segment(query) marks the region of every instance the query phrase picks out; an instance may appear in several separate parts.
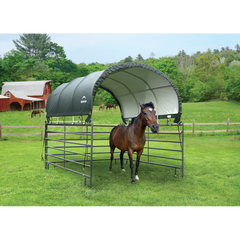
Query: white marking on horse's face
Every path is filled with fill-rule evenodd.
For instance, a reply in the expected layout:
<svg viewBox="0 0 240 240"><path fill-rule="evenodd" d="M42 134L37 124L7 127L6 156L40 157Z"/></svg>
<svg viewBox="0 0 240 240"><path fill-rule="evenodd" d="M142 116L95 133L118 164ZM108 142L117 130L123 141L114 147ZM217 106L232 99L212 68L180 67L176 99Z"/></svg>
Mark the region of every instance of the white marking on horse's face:
<svg viewBox="0 0 240 240"><path fill-rule="evenodd" d="M153 111L153 109L151 108L149 108L149 111Z"/></svg>

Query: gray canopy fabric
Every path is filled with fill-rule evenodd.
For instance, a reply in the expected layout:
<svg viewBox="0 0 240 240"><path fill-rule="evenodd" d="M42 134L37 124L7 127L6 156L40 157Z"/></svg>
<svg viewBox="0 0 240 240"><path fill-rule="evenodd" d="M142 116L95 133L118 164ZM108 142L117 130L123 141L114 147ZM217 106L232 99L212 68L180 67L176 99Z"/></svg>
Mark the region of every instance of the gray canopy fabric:
<svg viewBox="0 0 240 240"><path fill-rule="evenodd" d="M123 122L129 121L140 113L139 103L144 103L153 102L155 106L156 114L158 118L175 118L174 122L178 123L180 121L182 110L181 98L177 89L171 80L163 73L145 64L139 63L126 63L112 66L105 70L91 73L85 77L81 77L73 80L71 82L62 84L52 92L48 99L46 108L47 118L55 116L77 116L88 115L87 122L91 119L94 98L99 87L111 93L120 106Z"/></svg>

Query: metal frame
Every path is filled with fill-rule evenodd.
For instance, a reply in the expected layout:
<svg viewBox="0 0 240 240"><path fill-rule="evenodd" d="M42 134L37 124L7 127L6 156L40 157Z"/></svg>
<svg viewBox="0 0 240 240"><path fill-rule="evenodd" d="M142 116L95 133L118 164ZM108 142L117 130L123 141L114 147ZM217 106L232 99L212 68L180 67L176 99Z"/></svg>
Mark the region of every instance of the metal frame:
<svg viewBox="0 0 240 240"><path fill-rule="evenodd" d="M46 120L45 125L45 169L49 169L49 164L53 165L54 167L58 167L72 172L84 176L84 185L86 185L86 179L89 178L90 180L90 188L92 185L92 169L93 135L93 122L88 123L82 122L75 123L57 122L53 123L53 122L48 123ZM66 161L71 163L76 164L83 166L83 170L84 172L86 167L90 169L90 171L88 175L84 173L79 172L66 167ZM81 131L75 132L67 132L66 129L67 126L86 127L87 131L85 132ZM85 136L85 138L76 139L72 138L67 138L67 134L72 134L81 136ZM64 128L63 131L48 130L49 126L62 127ZM85 159L70 160L68 157L72 155L77 156L83 156ZM55 134L63 135L63 139L59 138L50 138L50 133ZM49 146L48 142L53 142L62 143L62 146ZM60 153L55 153L49 154L49 149L62 152ZM69 148L76 148L81 151L76 151L66 150ZM50 161L47 159L50 157L58 159L59 160ZM90 164L85 164L86 161L90 161ZM92 129L89 133L88 130L89 127ZM85 152L81 150L85 148ZM63 166L59 164L63 162ZM72 144L67 146L66 144ZM88 143L90 139L90 144ZM90 147L90 152L88 151ZM64 157L59 157L62 156Z"/></svg>
<svg viewBox="0 0 240 240"><path fill-rule="evenodd" d="M117 125L93 125L93 120L89 123L83 122L74 122L74 117L72 122L45 122L45 169L49 169L49 164L83 176L84 178L84 185L86 185L86 179L90 178L90 188L92 185L92 161L101 161L106 160L110 161L110 151L109 144L98 145L94 145L94 141L109 141L105 138L94 138L94 136L99 136L99 134L110 134L110 132L94 132L94 127L113 127ZM154 135L158 135L157 139L150 138L151 133L149 130L145 131L147 140L141 159L144 157L145 161L141 160L139 161L142 163L168 167L175 169L175 177L176 175L176 170L180 168L182 177L184 176L184 123L182 122L178 124L174 123L170 124L159 124L161 130L161 126L178 127L177 131L165 132L161 131ZM180 149L166 148L161 148L157 146L152 146L154 142L156 144L160 143L180 145ZM83 166L83 172L73 170L65 166L66 161L67 162ZM166 156L151 154L152 151L171 152L171 153L181 155L180 157ZM161 139L165 135L175 135L179 136L179 140L171 140ZM159 159L164 159L170 162L174 161L177 164L167 164L159 162ZM59 131L49 130L49 127L63 127L63 131ZM79 127L78 131L66 131L66 127L71 127ZM100 147L108 149L105 151L101 151L95 152L92 150ZM51 134L58 134L63 138L50 138ZM96 158L102 154L109 154L109 158ZM49 146L50 142L58 143L58 146ZM89 168L89 174L84 173L85 167ZM50 148L53 151L57 151L57 153L49 153ZM119 156L116 153L121 153L115 150L114 156ZM68 138L68 136L73 134L75 138ZM70 156L73 156L78 159L69 159ZM49 161L50 157L57 160ZM121 159L116 157L115 162ZM128 158L124 158L127 164ZM87 131L82 131L84 127ZM75 148L75 151L69 150ZM150 163L150 160L156 159ZM77 138L76 135L81 137ZM81 159L82 156L85 159Z"/></svg>

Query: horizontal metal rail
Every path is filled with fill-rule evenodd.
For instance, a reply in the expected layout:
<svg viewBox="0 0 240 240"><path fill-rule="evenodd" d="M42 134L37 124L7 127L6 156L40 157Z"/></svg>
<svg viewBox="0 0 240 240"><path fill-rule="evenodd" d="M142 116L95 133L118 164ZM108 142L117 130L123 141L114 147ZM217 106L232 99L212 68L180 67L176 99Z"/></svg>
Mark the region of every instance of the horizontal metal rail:
<svg viewBox="0 0 240 240"><path fill-rule="evenodd" d="M49 156L63 160L69 162L75 163L83 166L90 167L90 165L86 165L85 163L85 165L75 161L64 158L59 157L53 154L45 153L48 157Z"/></svg>
<svg viewBox="0 0 240 240"><path fill-rule="evenodd" d="M90 148L91 144L87 144L74 142L66 141L63 139L56 139L44 138L47 140L55 141L60 142L61 142L65 143L63 142L67 143L80 145L89 146Z"/></svg>
<svg viewBox="0 0 240 240"><path fill-rule="evenodd" d="M48 130L45 132L50 133L54 133L69 134L84 135L91 135L91 133L76 132L68 132L56 131L52 131Z"/></svg>
<svg viewBox="0 0 240 240"><path fill-rule="evenodd" d="M142 161L140 160L141 163L145 163L150 164L162 166L174 168L181 169L181 167L169 165L162 164L150 162ZM136 161L135 159L134 161Z"/></svg>
<svg viewBox="0 0 240 240"><path fill-rule="evenodd" d="M182 161L183 160L179 158L175 158L163 156L154 155L146 154L142 154L142 156L147 156L159 158L162 158L174 160L178 160Z"/></svg>
<svg viewBox="0 0 240 240"><path fill-rule="evenodd" d="M161 148L148 147L144 147L144 149L148 149L161 150L169 151L182 152L182 150L169 149Z"/></svg>
<svg viewBox="0 0 240 240"><path fill-rule="evenodd" d="M77 174L81 175L85 177L90 178L90 176L84 174L73 170L59 165L54 163L55 162L50 162L46 161L46 163L53 165L66 170Z"/></svg>
<svg viewBox="0 0 240 240"><path fill-rule="evenodd" d="M46 124L51 127L52 125L53 127L60 126L90 126L91 128L91 123L81 122L83 123L77 122L66 122L62 121L64 122L51 122Z"/></svg>
<svg viewBox="0 0 240 240"><path fill-rule="evenodd" d="M50 148L56 150L65 152L72 153L72 155L79 155L91 157L91 156L85 153L81 153L67 150L65 149L66 150L58 148L50 146L47 146L47 148Z"/></svg>
<svg viewBox="0 0 240 240"><path fill-rule="evenodd" d="M174 143L183 143L181 141L177 141L165 140L158 140L150 139L146 139L146 141L152 142L150 141L155 142L161 142Z"/></svg>

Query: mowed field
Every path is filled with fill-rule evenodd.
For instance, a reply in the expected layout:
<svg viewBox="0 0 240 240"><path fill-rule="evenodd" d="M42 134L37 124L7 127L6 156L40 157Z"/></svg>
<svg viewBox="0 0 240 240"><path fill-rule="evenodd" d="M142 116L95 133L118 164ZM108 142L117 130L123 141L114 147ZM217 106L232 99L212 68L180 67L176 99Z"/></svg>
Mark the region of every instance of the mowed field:
<svg viewBox="0 0 240 240"><path fill-rule="evenodd" d="M109 173L109 161L93 162L93 170L92 189L87 179L87 186L83 186L83 180L82 176L50 166L49 170L44 170L44 162L40 160L43 152L43 144L40 140L40 136L9 136L0 142L0 206L240 206L240 132L230 132L228 136L225 131L221 133L196 133L194 138L191 133L185 133L184 152L184 178L178 170L175 177L174 169L141 163L139 169L139 176L140 180L136 185L131 185L129 162L124 164L126 172L122 172L118 161L113 163L112 174ZM231 102L219 101L217 102L191 103L184 103L182 119L183 123L191 123L195 118L195 122L206 123L226 122L229 117L231 122L240 122L240 104ZM24 112L0 112L0 119L3 126L38 125L45 121L45 116L30 118L30 111ZM92 119L95 124L119 124L122 118L119 109L100 112L95 105ZM198 126L199 129L226 129L225 125L212 126ZM5 128L2 132L23 133L27 129L9 129ZM191 130L191 125L184 128ZM239 124L232 128L239 128ZM34 128L27 131L34 132ZM160 123L165 121L161 119Z"/></svg>

